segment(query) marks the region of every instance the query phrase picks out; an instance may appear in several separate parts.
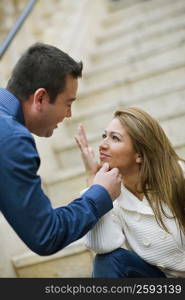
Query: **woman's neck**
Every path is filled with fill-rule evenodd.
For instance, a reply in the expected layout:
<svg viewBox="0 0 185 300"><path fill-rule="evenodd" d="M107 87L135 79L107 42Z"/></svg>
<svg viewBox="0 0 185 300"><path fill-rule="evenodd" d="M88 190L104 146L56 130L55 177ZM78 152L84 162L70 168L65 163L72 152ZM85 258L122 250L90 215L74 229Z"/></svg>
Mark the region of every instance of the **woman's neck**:
<svg viewBox="0 0 185 300"><path fill-rule="evenodd" d="M138 173L134 175L131 175L123 176L123 181L122 181L124 186L140 200L142 201L143 200L143 196L144 196L142 192L140 192L140 186L139 175Z"/></svg>

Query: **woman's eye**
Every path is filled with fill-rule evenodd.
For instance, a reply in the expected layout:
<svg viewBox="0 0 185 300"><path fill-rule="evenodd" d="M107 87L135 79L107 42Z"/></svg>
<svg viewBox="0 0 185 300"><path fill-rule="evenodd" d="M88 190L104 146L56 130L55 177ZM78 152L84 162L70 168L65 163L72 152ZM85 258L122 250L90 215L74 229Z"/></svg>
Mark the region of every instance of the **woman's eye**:
<svg viewBox="0 0 185 300"><path fill-rule="evenodd" d="M105 139L106 138L106 134L102 134L102 138Z"/></svg>
<svg viewBox="0 0 185 300"><path fill-rule="evenodd" d="M114 140L119 141L120 140L117 136L113 135L112 138Z"/></svg>

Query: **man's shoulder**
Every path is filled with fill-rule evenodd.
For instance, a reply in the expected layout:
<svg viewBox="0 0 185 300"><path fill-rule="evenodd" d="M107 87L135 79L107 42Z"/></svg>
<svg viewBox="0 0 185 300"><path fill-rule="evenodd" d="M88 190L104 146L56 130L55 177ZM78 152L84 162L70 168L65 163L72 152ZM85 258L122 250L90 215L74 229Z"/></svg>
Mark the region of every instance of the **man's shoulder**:
<svg viewBox="0 0 185 300"><path fill-rule="evenodd" d="M10 116L4 118L0 118L0 153L1 157L5 157L3 156L12 153L11 155L16 155L17 152L17 154L29 152L34 153L35 156L38 156L36 145L34 138L30 132L26 127Z"/></svg>
<svg viewBox="0 0 185 300"><path fill-rule="evenodd" d="M34 138L27 128L15 120L7 121L8 124L3 124L4 128L3 129L0 127L0 163L6 170L9 165L13 166L13 164L17 164L19 168L26 165L30 168L37 171L40 164L40 160L36 145ZM1 119L0 121L0 125L1 127Z"/></svg>
<svg viewBox="0 0 185 300"><path fill-rule="evenodd" d="M20 123L14 118L11 116L5 115L0 117L0 129L1 127L0 134L0 141L1 141L5 140L11 136L12 140L14 138L16 138L19 136L26 136L30 138L31 139L33 139L33 137L29 130L22 124Z"/></svg>

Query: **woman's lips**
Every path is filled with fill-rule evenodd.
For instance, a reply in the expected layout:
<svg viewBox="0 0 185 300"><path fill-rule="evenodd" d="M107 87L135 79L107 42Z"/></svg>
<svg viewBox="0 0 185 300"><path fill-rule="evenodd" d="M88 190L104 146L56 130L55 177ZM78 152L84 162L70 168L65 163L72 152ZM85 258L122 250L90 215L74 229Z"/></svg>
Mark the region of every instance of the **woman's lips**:
<svg viewBox="0 0 185 300"><path fill-rule="evenodd" d="M104 153L101 153L100 151L100 159L105 159L110 157L111 156Z"/></svg>

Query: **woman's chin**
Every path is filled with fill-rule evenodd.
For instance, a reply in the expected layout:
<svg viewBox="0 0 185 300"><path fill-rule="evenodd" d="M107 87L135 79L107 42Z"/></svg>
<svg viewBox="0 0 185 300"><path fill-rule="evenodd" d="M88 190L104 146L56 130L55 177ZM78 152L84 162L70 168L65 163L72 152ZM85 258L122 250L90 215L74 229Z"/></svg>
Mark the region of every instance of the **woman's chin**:
<svg viewBox="0 0 185 300"><path fill-rule="evenodd" d="M113 167L108 161L104 160L100 160L100 164L99 162L101 168L105 162L106 164L106 162L109 163L109 170L113 168Z"/></svg>

